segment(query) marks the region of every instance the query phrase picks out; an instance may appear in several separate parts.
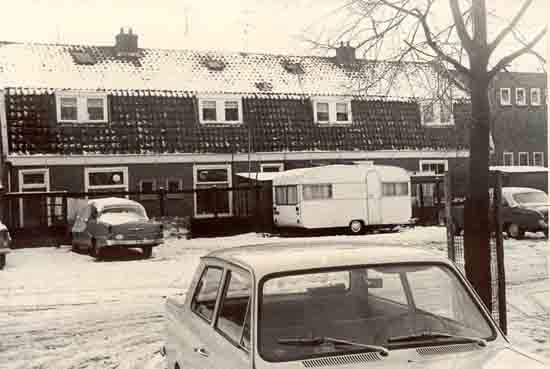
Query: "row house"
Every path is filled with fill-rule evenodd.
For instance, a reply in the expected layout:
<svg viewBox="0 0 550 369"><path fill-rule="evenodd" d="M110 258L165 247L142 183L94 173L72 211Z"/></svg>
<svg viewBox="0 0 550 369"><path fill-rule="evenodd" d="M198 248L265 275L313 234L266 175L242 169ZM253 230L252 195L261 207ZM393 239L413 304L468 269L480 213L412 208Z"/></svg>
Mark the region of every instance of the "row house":
<svg viewBox="0 0 550 369"><path fill-rule="evenodd" d="M467 100L455 94L448 81L429 64L376 62L356 58L355 49L348 44L336 48L334 57L276 55L249 53L139 48L137 34L121 30L112 46L71 45L0 42L0 117L5 189L11 192L42 191L96 192L120 190L153 190L163 187L169 191L213 186L232 187L239 172L278 171L315 165L362 161L400 166L412 172L441 173L454 170L458 188L466 177L468 152L465 140L470 108ZM209 216L212 212L205 201L196 195L185 205L191 216ZM20 210L21 222L32 217L32 207Z"/></svg>

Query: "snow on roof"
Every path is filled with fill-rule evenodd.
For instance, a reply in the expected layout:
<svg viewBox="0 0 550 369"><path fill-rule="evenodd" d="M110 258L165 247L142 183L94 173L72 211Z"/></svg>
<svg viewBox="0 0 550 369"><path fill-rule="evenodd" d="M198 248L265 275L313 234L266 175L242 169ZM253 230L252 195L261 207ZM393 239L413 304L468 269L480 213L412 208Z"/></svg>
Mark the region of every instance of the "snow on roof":
<svg viewBox="0 0 550 369"><path fill-rule="evenodd" d="M404 99L433 97L433 93L446 79L430 65L425 63L402 63L360 60L351 65L338 65L334 58L314 56L295 56L234 52L213 52L190 50L140 49L137 57L118 57L113 46L95 46L0 42L0 86L16 88L93 90L112 91L122 94L126 91L140 91L146 94L161 94L170 91L184 91L194 93L283 94L307 96L326 95L370 96L374 99ZM293 73L286 66L290 64L299 65L304 73ZM84 63L78 61L75 53L89 55L90 62ZM211 69L209 61L215 61L219 68Z"/></svg>
<svg viewBox="0 0 550 369"><path fill-rule="evenodd" d="M212 252L205 256L227 260L252 270L258 278L267 274L286 271L301 270L368 264L403 262L448 262L447 259L426 251L408 247L392 246L380 246L369 244L364 241L332 240L334 241L302 241L283 243L275 243L228 248Z"/></svg>
<svg viewBox="0 0 550 369"><path fill-rule="evenodd" d="M244 178L251 179L259 181L270 181L274 179L275 177L279 176L281 172L244 172L242 173L237 173L236 175Z"/></svg>
<svg viewBox="0 0 550 369"><path fill-rule="evenodd" d="M364 181L366 174L370 171L376 171L379 176L381 181L408 181L410 177L407 171L402 168L393 166L371 165L327 165L325 166L295 169L281 172L273 179L274 185L285 185L307 183L349 183L349 180Z"/></svg>
<svg viewBox="0 0 550 369"><path fill-rule="evenodd" d="M502 187L502 193L505 194L512 194L528 192L545 192L538 189L527 187Z"/></svg>
<svg viewBox="0 0 550 369"><path fill-rule="evenodd" d="M492 171L499 171L507 173L539 173L550 172L550 168L548 168L540 166L491 166L490 169Z"/></svg>
<svg viewBox="0 0 550 369"><path fill-rule="evenodd" d="M104 209L109 207L124 206L130 206L142 208L144 207L141 204L135 201L124 198L112 197L107 197L109 198L92 199L87 202L94 205L100 213Z"/></svg>

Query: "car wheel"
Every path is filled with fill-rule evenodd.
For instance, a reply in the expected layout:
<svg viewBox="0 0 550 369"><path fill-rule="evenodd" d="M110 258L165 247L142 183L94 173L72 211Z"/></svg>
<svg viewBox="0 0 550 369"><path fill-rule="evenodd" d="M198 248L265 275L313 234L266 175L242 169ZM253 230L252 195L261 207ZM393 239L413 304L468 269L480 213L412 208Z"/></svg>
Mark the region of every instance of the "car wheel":
<svg viewBox="0 0 550 369"><path fill-rule="evenodd" d="M526 232L517 225L518 224L512 223L507 226L507 233L509 237L516 239L521 239L524 237L525 233Z"/></svg>
<svg viewBox="0 0 550 369"><path fill-rule="evenodd" d="M98 259L100 258L101 254L101 250L97 245L97 244L96 240L92 240L90 249L89 250L90 255L95 258Z"/></svg>
<svg viewBox="0 0 550 369"><path fill-rule="evenodd" d="M544 234L547 239L549 236L549 231L547 228L545 231L544 229Z"/></svg>
<svg viewBox="0 0 550 369"><path fill-rule="evenodd" d="M4 254L0 254L0 270L1 270L5 267L6 263L6 255Z"/></svg>
<svg viewBox="0 0 550 369"><path fill-rule="evenodd" d="M153 247L151 246L147 246L149 247L143 247L142 250L143 256L146 258L150 258L152 255L152 251Z"/></svg>
<svg viewBox="0 0 550 369"><path fill-rule="evenodd" d="M349 229L352 234L363 234L365 230L365 228L364 223L360 220L352 220L349 225Z"/></svg>

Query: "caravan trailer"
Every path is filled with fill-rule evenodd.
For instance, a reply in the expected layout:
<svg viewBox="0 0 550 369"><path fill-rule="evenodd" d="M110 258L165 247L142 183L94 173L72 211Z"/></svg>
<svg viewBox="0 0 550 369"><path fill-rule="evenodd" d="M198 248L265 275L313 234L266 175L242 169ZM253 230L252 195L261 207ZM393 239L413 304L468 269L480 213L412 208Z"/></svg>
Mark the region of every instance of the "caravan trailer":
<svg viewBox="0 0 550 369"><path fill-rule="evenodd" d="M411 224L412 209L410 177L407 171L399 167L371 165L328 165L325 166L290 170L280 173L273 178L273 212L274 222L277 227L294 227L311 229L347 227L354 234L360 234L369 229Z"/></svg>

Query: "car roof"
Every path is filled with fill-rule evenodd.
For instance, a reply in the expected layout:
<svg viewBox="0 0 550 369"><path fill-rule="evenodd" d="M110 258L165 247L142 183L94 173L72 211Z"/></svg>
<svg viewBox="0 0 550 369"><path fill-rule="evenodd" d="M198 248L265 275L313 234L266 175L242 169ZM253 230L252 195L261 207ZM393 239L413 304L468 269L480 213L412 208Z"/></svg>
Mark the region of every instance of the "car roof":
<svg viewBox="0 0 550 369"><path fill-rule="evenodd" d="M107 197L109 198L92 199L88 201L88 205L93 205L100 211L106 207L119 206L127 206L142 207L142 205L135 201L124 198L112 197Z"/></svg>
<svg viewBox="0 0 550 369"><path fill-rule="evenodd" d="M529 192L545 192L538 189L526 187L502 187L503 194L504 193L509 193L511 194Z"/></svg>
<svg viewBox="0 0 550 369"><path fill-rule="evenodd" d="M317 241L296 240L296 241L243 246L217 250L208 254L203 258L215 258L235 264L251 271L259 278L267 274L321 268L333 268L357 265L410 262L441 262L450 264L447 258L413 247L391 246L384 246L371 244L366 241L349 241L345 240Z"/></svg>

